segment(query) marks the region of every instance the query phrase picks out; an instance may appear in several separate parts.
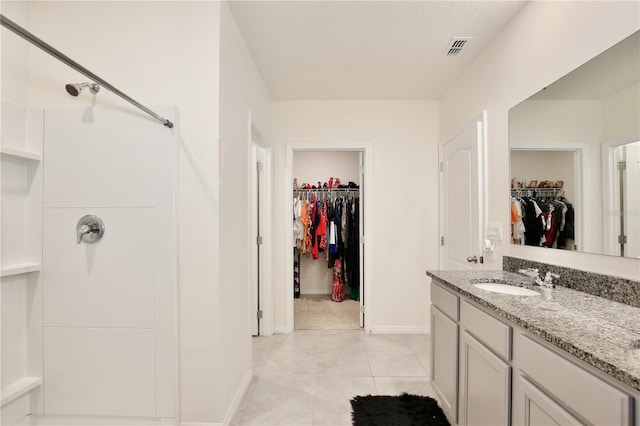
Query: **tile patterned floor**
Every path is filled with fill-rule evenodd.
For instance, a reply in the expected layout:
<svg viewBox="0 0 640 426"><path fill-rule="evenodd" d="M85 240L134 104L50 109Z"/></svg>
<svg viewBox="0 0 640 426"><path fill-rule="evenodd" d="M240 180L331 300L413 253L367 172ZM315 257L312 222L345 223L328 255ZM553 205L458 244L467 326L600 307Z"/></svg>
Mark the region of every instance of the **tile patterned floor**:
<svg viewBox="0 0 640 426"><path fill-rule="evenodd" d="M279 335L253 338L254 378L231 425L331 425L336 426L351 425L351 414L350 399L357 395L397 395L404 392L435 397L428 375L430 358L430 349L428 335L389 335L367 334L361 331L303 331L288 335Z"/></svg>

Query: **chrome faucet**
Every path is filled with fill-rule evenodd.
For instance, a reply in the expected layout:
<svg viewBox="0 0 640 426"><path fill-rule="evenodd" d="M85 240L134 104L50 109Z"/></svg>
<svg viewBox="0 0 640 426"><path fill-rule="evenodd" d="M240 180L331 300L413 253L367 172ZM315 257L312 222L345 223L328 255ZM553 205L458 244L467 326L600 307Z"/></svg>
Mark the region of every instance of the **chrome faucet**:
<svg viewBox="0 0 640 426"><path fill-rule="evenodd" d="M556 286L553 282L553 279L559 279L560 275L548 271L545 275L544 279L541 277L537 268L518 269L518 272L529 277L533 278L533 283L542 287L553 288Z"/></svg>

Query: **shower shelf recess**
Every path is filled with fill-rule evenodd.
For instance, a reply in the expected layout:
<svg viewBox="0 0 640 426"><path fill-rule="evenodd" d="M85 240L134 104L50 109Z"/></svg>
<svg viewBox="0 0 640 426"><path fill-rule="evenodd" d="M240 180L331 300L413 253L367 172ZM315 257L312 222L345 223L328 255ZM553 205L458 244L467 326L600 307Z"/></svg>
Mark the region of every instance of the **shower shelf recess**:
<svg viewBox="0 0 640 426"><path fill-rule="evenodd" d="M2 397L0 402L0 406L3 406L36 388L42 385L42 377L25 377L20 380L11 384L2 390Z"/></svg>
<svg viewBox="0 0 640 426"><path fill-rule="evenodd" d="M31 152L13 148L6 147L2 146L4 147L0 147L0 153L4 157L20 159L25 160L37 161L41 161L41 155Z"/></svg>
<svg viewBox="0 0 640 426"><path fill-rule="evenodd" d="M4 277L9 276L21 274L41 271L41 263L22 263L20 264L16 264L4 266L0 267L0 277Z"/></svg>

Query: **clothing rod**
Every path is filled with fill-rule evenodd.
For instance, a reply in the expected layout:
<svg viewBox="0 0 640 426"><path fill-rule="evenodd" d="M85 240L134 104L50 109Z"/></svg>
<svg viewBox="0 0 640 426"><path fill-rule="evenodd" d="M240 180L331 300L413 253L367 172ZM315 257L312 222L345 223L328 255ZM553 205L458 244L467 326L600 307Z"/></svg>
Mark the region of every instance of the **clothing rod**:
<svg viewBox="0 0 640 426"><path fill-rule="evenodd" d="M153 117L169 128L173 128L174 124L133 99L67 56L31 33L4 16L0 13L0 21L1 25L57 59L100 85Z"/></svg>

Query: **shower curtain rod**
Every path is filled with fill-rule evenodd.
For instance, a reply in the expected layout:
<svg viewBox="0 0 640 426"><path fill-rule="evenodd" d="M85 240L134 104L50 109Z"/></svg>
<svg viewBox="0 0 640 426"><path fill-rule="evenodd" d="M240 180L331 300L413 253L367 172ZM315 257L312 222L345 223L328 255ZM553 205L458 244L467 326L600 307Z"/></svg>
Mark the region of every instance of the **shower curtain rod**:
<svg viewBox="0 0 640 426"><path fill-rule="evenodd" d="M57 59L120 97L153 117L169 128L173 128L174 124L133 99L110 84L98 76L79 64L61 52L18 25L0 13L0 21L1 25Z"/></svg>

